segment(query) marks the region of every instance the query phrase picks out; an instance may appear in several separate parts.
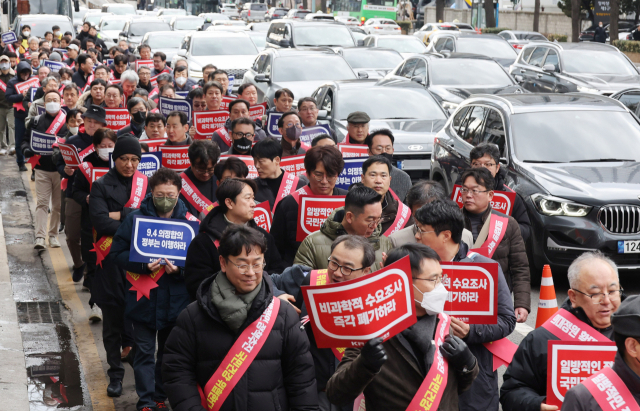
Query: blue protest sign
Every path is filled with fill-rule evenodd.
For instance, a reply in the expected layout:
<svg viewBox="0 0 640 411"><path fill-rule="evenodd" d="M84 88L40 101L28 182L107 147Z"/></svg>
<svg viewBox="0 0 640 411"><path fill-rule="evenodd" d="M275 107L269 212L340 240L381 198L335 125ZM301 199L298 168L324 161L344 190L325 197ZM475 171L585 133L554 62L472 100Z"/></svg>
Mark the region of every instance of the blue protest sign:
<svg viewBox="0 0 640 411"><path fill-rule="evenodd" d="M189 91L178 91L176 90L175 92L177 96L179 96L186 99L189 93Z"/></svg>
<svg viewBox="0 0 640 411"><path fill-rule="evenodd" d="M52 50L58 53L62 56L64 56L67 52L67 50L62 48L55 48Z"/></svg>
<svg viewBox="0 0 640 411"><path fill-rule="evenodd" d="M9 31L1 34L1 38L2 42L6 45L11 44L17 41L17 37L15 33L13 31Z"/></svg>
<svg viewBox="0 0 640 411"><path fill-rule="evenodd" d="M281 118L283 113L273 112L267 112L267 126L266 130L269 135L276 138L281 138L280 131L279 133L277 122Z"/></svg>
<svg viewBox="0 0 640 411"><path fill-rule="evenodd" d="M162 152L160 151L154 152L142 153L141 160L138 165L137 170L144 174L148 177L151 177L157 170L161 168L162 160ZM109 160L110 168L114 168L114 161L112 157L112 153L109 153ZM144 143L145 139L139 142Z"/></svg>
<svg viewBox="0 0 640 411"><path fill-rule="evenodd" d="M56 61L48 60L44 60L44 66L48 67L52 72L57 72L62 68L67 67L64 63Z"/></svg>
<svg viewBox="0 0 640 411"><path fill-rule="evenodd" d="M38 154L51 155L53 151L52 145L58 140L56 136L43 133L33 130L32 133L30 146L33 151Z"/></svg>
<svg viewBox="0 0 640 411"><path fill-rule="evenodd" d="M31 88L30 99L31 103L32 102L35 100L36 91L37 93L37 89L38 88L35 87ZM42 114L40 113L39 113L37 114ZM43 111L44 113L44 110Z"/></svg>
<svg viewBox="0 0 640 411"><path fill-rule="evenodd" d="M105 65L109 66L114 64L114 59L106 59L105 64Z"/></svg>
<svg viewBox="0 0 640 411"><path fill-rule="evenodd" d="M235 76L233 75L228 75L229 82L228 86L228 90L227 90L230 95L233 91L233 88L235 80Z"/></svg>
<svg viewBox="0 0 640 411"><path fill-rule="evenodd" d="M331 135L331 131L329 125L325 124L317 125L313 127L303 128L301 135L300 140L304 143L311 145L312 140L319 135L324 134Z"/></svg>
<svg viewBox="0 0 640 411"><path fill-rule="evenodd" d="M194 221L148 217L139 214L134 216L134 221L131 242L129 260L133 262L148 263L153 262L160 258L165 258L173 264L179 266L184 267L188 248L191 242L198 232L199 223Z"/></svg>
<svg viewBox="0 0 640 411"><path fill-rule="evenodd" d="M181 111L188 115L187 116L189 123L191 123L192 115L192 104L191 100L179 99L172 99L164 97L159 97L159 101L158 106L161 113L165 118L173 111Z"/></svg>
<svg viewBox="0 0 640 411"><path fill-rule="evenodd" d="M345 163L343 171L339 175L335 187L344 189L348 190L350 186L354 183L361 181L362 170L362 166L364 162L369 158L367 157L358 157L356 158L345 158L344 161Z"/></svg>
<svg viewBox="0 0 640 411"><path fill-rule="evenodd" d="M36 105L37 113L39 115L45 114L46 112L46 111L45 107L40 105Z"/></svg>

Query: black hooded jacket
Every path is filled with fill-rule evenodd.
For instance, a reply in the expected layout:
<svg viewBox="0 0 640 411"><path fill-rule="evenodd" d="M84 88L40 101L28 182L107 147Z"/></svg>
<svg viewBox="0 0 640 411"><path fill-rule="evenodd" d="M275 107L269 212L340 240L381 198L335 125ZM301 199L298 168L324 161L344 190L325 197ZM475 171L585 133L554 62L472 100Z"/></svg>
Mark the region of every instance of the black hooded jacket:
<svg viewBox="0 0 640 411"><path fill-rule="evenodd" d="M31 62L22 60L17 66L15 76L7 82L7 90L5 93L5 97L8 102L12 104L18 103L22 103L22 110L14 108L14 118L23 120L27 117L29 108L28 103L30 99L29 95L25 98L22 94L17 92L15 87L17 83L22 83L23 81L19 76L19 72L28 70L32 73Z"/></svg>
<svg viewBox="0 0 640 411"><path fill-rule="evenodd" d="M516 196L511 216L518 222L523 240L526 243L531 234L532 227L531 224L524 201L520 195L516 193ZM495 177L495 191L514 192L514 190L508 187L505 183L507 173L505 168L501 167Z"/></svg>

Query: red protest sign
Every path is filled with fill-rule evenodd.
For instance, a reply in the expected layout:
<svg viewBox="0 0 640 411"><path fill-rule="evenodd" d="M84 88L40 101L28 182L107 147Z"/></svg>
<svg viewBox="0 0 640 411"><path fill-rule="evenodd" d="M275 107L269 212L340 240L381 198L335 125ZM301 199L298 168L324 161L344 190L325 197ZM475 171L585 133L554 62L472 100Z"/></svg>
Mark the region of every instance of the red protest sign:
<svg viewBox="0 0 640 411"><path fill-rule="evenodd" d="M256 121L257 120L261 120L264 115L265 115L266 111L266 103L260 103L262 104L255 105L250 107L249 112L249 116L252 120Z"/></svg>
<svg viewBox="0 0 640 411"><path fill-rule="evenodd" d="M115 131L119 130L125 127L130 124L130 115L127 109L115 109L105 108L106 115L107 127L108 128Z"/></svg>
<svg viewBox="0 0 640 411"><path fill-rule="evenodd" d="M416 322L409 257L408 256L374 273L349 281L325 285L302 287L305 302L318 348L361 347L372 338L381 337L387 340Z"/></svg>
<svg viewBox="0 0 640 411"><path fill-rule="evenodd" d="M507 215L511 215L513 211L513 206L515 202L516 194L515 192L494 191L494 195L493 199L491 203L493 209ZM454 187L451 198L462 208L464 205L460 191L461 187L460 185L454 185Z"/></svg>
<svg viewBox="0 0 640 411"><path fill-rule="evenodd" d="M160 150L162 153L162 167L170 168L175 171L183 171L190 166L190 161L188 155L188 145L181 146L160 146Z"/></svg>
<svg viewBox="0 0 640 411"><path fill-rule="evenodd" d="M300 195L296 241L303 241L309 235L319 230L322 224L335 209L345 206L345 196L324 196Z"/></svg>
<svg viewBox="0 0 640 411"><path fill-rule="evenodd" d="M593 374L608 366L612 367L617 349L614 342L582 342L552 340L548 341L547 395L546 404L561 407L568 390L579 384Z"/></svg>
<svg viewBox="0 0 640 411"><path fill-rule="evenodd" d="M281 160L280 167L286 171L290 173L296 174L297 176L305 174L306 170L304 165L304 161L305 155L295 156L287 157Z"/></svg>
<svg viewBox="0 0 640 411"><path fill-rule="evenodd" d="M80 159L78 154L77 149L74 145L70 144L58 143L58 145L61 154L66 165L73 168L79 167L82 161Z"/></svg>
<svg viewBox="0 0 640 411"><path fill-rule="evenodd" d="M147 144L149 148L149 152L155 152L160 151L160 147L164 145L166 143L166 139L152 139L148 140L142 140L139 142Z"/></svg>
<svg viewBox="0 0 640 411"><path fill-rule="evenodd" d="M258 174L254 164L254 158L248 155L233 155L225 154L221 155L219 161L221 161L230 157L235 157L240 160L244 162L247 166L249 170L249 174L248 174L247 178L250 179L258 178Z"/></svg>
<svg viewBox="0 0 640 411"><path fill-rule="evenodd" d="M34 76L28 80L20 83L17 83L15 86L17 93L21 94L25 91L32 87L39 87L40 85L39 78Z"/></svg>
<svg viewBox="0 0 640 411"><path fill-rule="evenodd" d="M272 221L272 216L269 201L265 201L255 206L253 218L257 225L265 230L265 231L270 232Z"/></svg>
<svg viewBox="0 0 640 411"><path fill-rule="evenodd" d="M455 317L468 324L497 324L498 288L498 263L485 263L441 262L443 273L443 284L449 293L445 306L445 313Z"/></svg>
<svg viewBox="0 0 640 411"><path fill-rule="evenodd" d="M92 170L92 176L91 174L92 182L91 180L92 183L103 176L108 173L109 169L108 168L94 167Z"/></svg>
<svg viewBox="0 0 640 411"><path fill-rule="evenodd" d="M228 111L229 105L229 104L237 98L233 97L226 96L222 98L222 101L219 108L220 110L224 110Z"/></svg>
<svg viewBox="0 0 640 411"><path fill-rule="evenodd" d="M198 134L204 136L211 136L213 132L222 127L223 127L226 121L229 117L229 111L219 110L217 111L209 111L193 112L193 124Z"/></svg>
<svg viewBox="0 0 640 411"><path fill-rule="evenodd" d="M367 152L368 148L366 145L352 144L341 143L337 145L339 150L342 153L344 158L353 157L357 157L368 156Z"/></svg>
<svg viewBox="0 0 640 411"><path fill-rule="evenodd" d="M153 60L136 60L135 63L135 69L137 73L140 67L148 67L151 71L154 67L154 63Z"/></svg>

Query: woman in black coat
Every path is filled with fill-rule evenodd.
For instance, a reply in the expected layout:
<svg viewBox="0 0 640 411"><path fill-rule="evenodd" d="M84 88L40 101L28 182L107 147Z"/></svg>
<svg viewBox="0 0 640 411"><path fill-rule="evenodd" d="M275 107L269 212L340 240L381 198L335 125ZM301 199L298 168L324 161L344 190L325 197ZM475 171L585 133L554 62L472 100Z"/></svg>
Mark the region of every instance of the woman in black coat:
<svg viewBox="0 0 640 411"><path fill-rule="evenodd" d="M213 209L201 223L199 233L190 244L185 265L185 282L192 301L196 301L196 292L202 281L218 272L220 268L218 249L216 242L220 240L225 229L233 223L246 225L259 231L265 236L267 243L267 250L265 254L266 270L269 274L282 272L286 267L275 245L273 236L257 225L253 219L255 204L254 198L257 188L254 181L246 179L233 179L224 180L217 190L216 195L219 205Z"/></svg>

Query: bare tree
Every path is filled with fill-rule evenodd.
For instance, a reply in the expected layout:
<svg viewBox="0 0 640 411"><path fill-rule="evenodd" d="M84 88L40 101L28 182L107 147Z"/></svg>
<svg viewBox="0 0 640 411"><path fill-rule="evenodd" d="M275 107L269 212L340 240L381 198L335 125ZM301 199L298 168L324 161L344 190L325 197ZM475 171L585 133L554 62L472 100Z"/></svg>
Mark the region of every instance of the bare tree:
<svg viewBox="0 0 640 411"><path fill-rule="evenodd" d="M580 0L571 0L571 8L572 30L572 42L579 42L580 26Z"/></svg>
<svg viewBox="0 0 640 411"><path fill-rule="evenodd" d="M494 27L496 26L495 15L495 8L494 10L493 0L484 0L483 3L485 14L486 27Z"/></svg>
<svg viewBox="0 0 640 411"><path fill-rule="evenodd" d="M618 40L618 24L619 14L620 5L619 0L610 0L610 21L609 30L610 42L613 43L613 41Z"/></svg>
<svg viewBox="0 0 640 411"><path fill-rule="evenodd" d="M445 1L443 0L436 0L436 22L443 22L444 20L444 11Z"/></svg>
<svg viewBox="0 0 640 411"><path fill-rule="evenodd" d="M533 31L538 32L539 30L540 7L540 0L535 0L534 12L533 27Z"/></svg>

